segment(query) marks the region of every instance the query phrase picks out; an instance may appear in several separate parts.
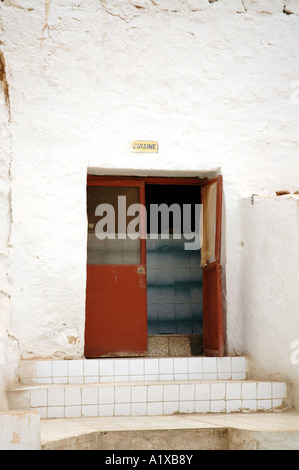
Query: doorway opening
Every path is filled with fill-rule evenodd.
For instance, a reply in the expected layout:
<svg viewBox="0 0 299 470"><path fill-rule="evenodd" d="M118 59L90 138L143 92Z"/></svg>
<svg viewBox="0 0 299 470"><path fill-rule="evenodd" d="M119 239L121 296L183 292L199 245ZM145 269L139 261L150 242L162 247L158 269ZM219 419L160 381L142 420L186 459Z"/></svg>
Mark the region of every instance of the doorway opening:
<svg viewBox="0 0 299 470"><path fill-rule="evenodd" d="M221 281L220 248L222 191L222 176L211 180L195 178L108 177L88 176L87 192L88 236L85 341L85 357L110 357L180 355L224 355ZM137 229L138 234L133 236L129 228ZM102 229L101 235L97 230Z"/></svg>
<svg viewBox="0 0 299 470"><path fill-rule="evenodd" d="M203 339L203 308L202 297L203 293L200 244L195 242L194 238L199 236L199 221L196 216L200 214L201 195L199 185L180 185L178 181L176 184L145 184L145 196L147 215L147 232L148 236L146 241L147 277L147 308L148 346L149 354L155 355L155 348L159 348L160 354L169 355L202 354ZM156 228L151 225L151 208L154 205L165 209L164 214L162 208ZM189 243L193 234L194 243ZM178 221L177 231L175 225Z"/></svg>

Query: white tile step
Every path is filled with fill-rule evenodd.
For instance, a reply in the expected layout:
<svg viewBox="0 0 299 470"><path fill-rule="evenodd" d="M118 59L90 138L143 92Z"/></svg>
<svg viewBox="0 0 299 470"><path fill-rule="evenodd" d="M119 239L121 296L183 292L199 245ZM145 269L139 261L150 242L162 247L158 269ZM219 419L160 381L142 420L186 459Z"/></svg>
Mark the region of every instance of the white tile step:
<svg viewBox="0 0 299 470"><path fill-rule="evenodd" d="M112 358L65 360L37 360L21 361L18 370L18 382L24 384L79 384L130 381L134 382L141 381L162 381L169 380L173 381L190 380L246 380L247 368L247 361L245 357L181 357L149 358Z"/></svg>
<svg viewBox="0 0 299 470"><path fill-rule="evenodd" d="M121 382L90 384L75 384L25 385L16 387L7 391L10 410L34 410L39 412L41 418L71 418L103 416L132 416L169 415L175 413L218 413L272 411L281 411L290 408L290 401L288 397L288 386L286 382L227 380L206 381L190 380L189 381L127 382Z"/></svg>

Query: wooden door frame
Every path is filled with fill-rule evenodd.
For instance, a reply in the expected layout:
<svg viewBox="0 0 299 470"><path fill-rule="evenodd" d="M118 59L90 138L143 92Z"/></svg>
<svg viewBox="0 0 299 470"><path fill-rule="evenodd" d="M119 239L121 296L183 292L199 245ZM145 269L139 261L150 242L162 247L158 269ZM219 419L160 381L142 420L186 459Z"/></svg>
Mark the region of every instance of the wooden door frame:
<svg viewBox="0 0 299 470"><path fill-rule="evenodd" d="M138 182L142 185L148 184L155 185L196 185L200 187L217 182L217 209L222 208L223 190L222 192L223 177L220 175L212 179L195 177L163 177L141 176L114 176L100 175L87 175L87 185L93 186L99 185L100 180L102 186L112 184L115 186L120 186L124 184L127 186L135 186ZM214 265L220 266L220 277L221 275L221 236L222 214L222 210L216 210L216 224L215 247L215 262L211 263L210 268L214 267ZM223 303L221 283L217 282L216 290L217 302L220 303L223 311ZM146 264L146 249L145 238L141 244L141 264ZM222 341L225 349L225 341L224 326L223 324ZM145 205L145 191L141 191L142 196L143 195L141 203ZM223 349L219 354L223 356ZM213 353L210 355L218 355Z"/></svg>

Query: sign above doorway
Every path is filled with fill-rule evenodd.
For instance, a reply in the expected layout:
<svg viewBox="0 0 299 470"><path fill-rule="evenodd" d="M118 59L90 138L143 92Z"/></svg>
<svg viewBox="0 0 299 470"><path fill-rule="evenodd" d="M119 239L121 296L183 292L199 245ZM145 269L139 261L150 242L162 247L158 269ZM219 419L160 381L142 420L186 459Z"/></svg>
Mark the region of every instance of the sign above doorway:
<svg viewBox="0 0 299 470"><path fill-rule="evenodd" d="M159 142L155 141L135 140L130 142L130 151L134 153L158 153L158 143Z"/></svg>

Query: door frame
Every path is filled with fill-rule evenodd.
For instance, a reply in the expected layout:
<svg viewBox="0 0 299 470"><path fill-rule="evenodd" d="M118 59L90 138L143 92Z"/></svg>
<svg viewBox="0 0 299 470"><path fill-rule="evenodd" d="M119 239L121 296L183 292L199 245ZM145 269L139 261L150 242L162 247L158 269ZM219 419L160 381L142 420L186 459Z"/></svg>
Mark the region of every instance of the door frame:
<svg viewBox="0 0 299 470"><path fill-rule="evenodd" d="M225 347L224 323L223 308L223 301L221 275L222 271L221 260L221 243L222 209L222 186L223 180L221 175L210 179L206 177L201 178L197 177L163 177L141 176L89 175L87 177L87 185L97 185L100 179L102 185L109 185L112 181L114 186L120 186L125 184L128 186L136 186L137 181L142 185L148 184L157 185L196 185L200 187L217 181L217 200L216 223L215 258L215 262L219 270L219 274L213 287L216 291L217 305L219 305L221 313L221 325L220 332L221 336L219 339L223 346L218 350L213 351L208 349L204 350L204 355L211 356L223 356ZM141 264L146 265L146 239L141 240ZM142 197L141 203L145 206L145 191L141 191ZM204 327L204 337L206 329L211 327L209 324ZM203 285L203 290L207 293L207 286ZM215 266L213 262L211 267Z"/></svg>

